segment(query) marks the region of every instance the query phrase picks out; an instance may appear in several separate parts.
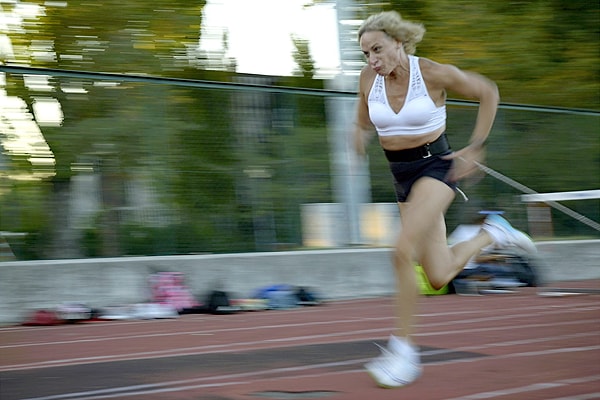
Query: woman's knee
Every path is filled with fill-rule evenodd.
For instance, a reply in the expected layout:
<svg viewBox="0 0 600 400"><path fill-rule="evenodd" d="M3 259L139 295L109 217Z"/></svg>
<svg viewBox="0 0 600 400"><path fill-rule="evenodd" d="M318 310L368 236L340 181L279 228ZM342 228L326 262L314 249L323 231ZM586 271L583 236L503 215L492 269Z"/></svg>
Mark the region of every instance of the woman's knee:
<svg viewBox="0 0 600 400"><path fill-rule="evenodd" d="M448 276L445 276L434 271L426 271L426 273L428 280L430 284L435 290L439 290L441 289L449 283L450 279L448 279Z"/></svg>
<svg viewBox="0 0 600 400"><path fill-rule="evenodd" d="M449 283L446 279L439 279L435 278L437 279L430 279L429 282L433 289L438 290L442 289L445 286Z"/></svg>

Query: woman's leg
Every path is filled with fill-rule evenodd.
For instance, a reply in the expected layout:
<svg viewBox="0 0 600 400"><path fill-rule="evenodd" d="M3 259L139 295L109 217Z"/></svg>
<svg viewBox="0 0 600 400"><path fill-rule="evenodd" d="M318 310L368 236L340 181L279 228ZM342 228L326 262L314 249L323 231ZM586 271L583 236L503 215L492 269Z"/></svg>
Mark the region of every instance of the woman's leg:
<svg viewBox="0 0 600 400"><path fill-rule="evenodd" d="M443 182L429 177L425 177L418 180L412 187L407 202L400 203L402 226L401 232L397 241L393 260L396 271L397 293L397 328L380 356L364 366L378 384L383 387L400 387L415 381L421 374L422 370L418 348L411 343L411 335L418 293L414 261L420 262L433 286L439 288L446 284L459 273L470 258L477 254L484 247L493 243L500 245L517 245L527 250L535 245L524 234L516 230L506 221L499 217L486 219L482 230L473 238L451 247L447 245L444 215L454 196L454 191Z"/></svg>
<svg viewBox="0 0 600 400"><path fill-rule="evenodd" d="M398 323L396 336L410 339L418 293L414 265L415 261L420 262L433 286L438 288L442 287L461 271L467 261L484 247L493 242L487 233L483 232L472 239L449 248L447 244L444 214L454 198L454 191L445 184L432 178L425 177L418 180L412 187L409 197L405 203L400 203L402 229L397 241L394 257L394 264L396 272L397 296L397 313Z"/></svg>
<svg viewBox="0 0 600 400"><path fill-rule="evenodd" d="M383 387L400 387L411 383L421 375L422 369L418 349L411 342L410 338L418 294L414 262L419 260L429 278L434 280L436 286L442 286L459 272L467 261L483 247L491 243L491 237L486 233L480 233L474 238L450 249L447 244L444 214L454 197L454 191L444 183L432 178L426 177L418 180L412 187L407 202L400 203L402 229L397 241L393 260L396 271L397 294L396 298L397 328L380 356L364 366L378 384Z"/></svg>

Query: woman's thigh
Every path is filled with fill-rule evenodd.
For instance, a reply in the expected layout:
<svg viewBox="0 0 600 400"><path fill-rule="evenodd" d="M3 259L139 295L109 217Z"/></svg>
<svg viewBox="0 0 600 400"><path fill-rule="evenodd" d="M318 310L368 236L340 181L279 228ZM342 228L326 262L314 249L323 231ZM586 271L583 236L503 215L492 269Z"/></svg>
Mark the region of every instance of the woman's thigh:
<svg viewBox="0 0 600 400"><path fill-rule="evenodd" d="M407 202L399 203L400 208L402 228L398 241L398 246L409 246L412 250L415 261L422 262L432 259L432 255L435 253L434 259L437 258L437 252L442 258L448 250L446 239L446 228L444 215L455 196L454 191L443 182L429 177L425 177L418 180L413 186Z"/></svg>

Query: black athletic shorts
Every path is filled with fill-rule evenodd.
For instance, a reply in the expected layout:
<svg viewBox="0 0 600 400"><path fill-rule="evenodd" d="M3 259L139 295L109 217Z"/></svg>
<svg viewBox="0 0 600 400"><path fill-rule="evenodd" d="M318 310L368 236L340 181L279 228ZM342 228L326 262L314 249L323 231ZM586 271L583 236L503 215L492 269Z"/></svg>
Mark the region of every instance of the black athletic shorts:
<svg viewBox="0 0 600 400"><path fill-rule="evenodd" d="M411 188L417 180L423 177L430 177L446 183L453 191L457 186L456 182L452 182L448 181L447 176L452 165L453 160L445 160L440 157L450 154L453 151L449 150L447 152L414 161L406 162L388 162L394 179L394 184L396 196L398 202L405 202L410 192Z"/></svg>

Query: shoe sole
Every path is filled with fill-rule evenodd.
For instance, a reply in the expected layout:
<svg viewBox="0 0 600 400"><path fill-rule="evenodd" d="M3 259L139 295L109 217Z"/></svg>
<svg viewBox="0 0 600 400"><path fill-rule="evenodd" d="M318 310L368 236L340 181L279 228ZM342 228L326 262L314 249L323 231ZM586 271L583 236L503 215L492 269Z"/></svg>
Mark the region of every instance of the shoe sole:
<svg viewBox="0 0 600 400"><path fill-rule="evenodd" d="M385 389L396 389L403 388L410 385L420 378L421 374L421 373L413 380L407 383L398 385L397 386L389 385L380 382L374 374L368 369L366 369L368 375L374 380L378 387Z"/></svg>

